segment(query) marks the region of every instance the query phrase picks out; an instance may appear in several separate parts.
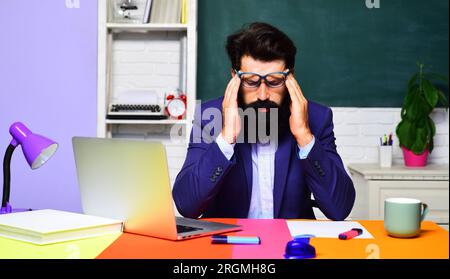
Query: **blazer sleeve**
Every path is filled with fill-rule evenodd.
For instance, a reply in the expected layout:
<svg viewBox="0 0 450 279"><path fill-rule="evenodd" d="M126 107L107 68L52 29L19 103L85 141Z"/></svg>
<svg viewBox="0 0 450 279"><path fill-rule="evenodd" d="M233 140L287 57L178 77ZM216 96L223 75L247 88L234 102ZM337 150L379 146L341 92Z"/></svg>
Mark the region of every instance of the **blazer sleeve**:
<svg viewBox="0 0 450 279"><path fill-rule="evenodd" d="M200 122L194 121L194 126L191 135L185 162L175 181L172 193L176 206L181 215L190 218L197 218L204 212L219 190L223 183L223 179L236 161L235 156L228 160L220 149L215 140L208 143L202 138L194 137L194 129L201 129Z"/></svg>
<svg viewBox="0 0 450 279"><path fill-rule="evenodd" d="M306 183L314 196L316 202L318 206L327 218L334 220L343 220L351 213L355 199L355 191L353 183L346 171L342 161L336 149L335 140L333 129L332 113L331 109L327 109L326 118L323 127L319 129L315 138L316 142L306 158L301 160L302 166L306 174Z"/></svg>

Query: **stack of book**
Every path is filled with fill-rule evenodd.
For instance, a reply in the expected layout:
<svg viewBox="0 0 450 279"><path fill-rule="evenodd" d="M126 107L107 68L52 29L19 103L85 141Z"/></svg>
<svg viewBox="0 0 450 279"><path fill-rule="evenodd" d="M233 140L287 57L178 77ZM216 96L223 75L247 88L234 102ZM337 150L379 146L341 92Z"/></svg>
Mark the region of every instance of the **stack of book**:
<svg viewBox="0 0 450 279"><path fill-rule="evenodd" d="M185 24L187 21L187 0L147 0L143 18L143 23L160 23L164 24L171 23L180 23Z"/></svg>
<svg viewBox="0 0 450 279"><path fill-rule="evenodd" d="M92 237L115 233L121 233L123 230L123 221L100 217L62 211L46 209L42 210L20 212L0 215L0 237L4 237L40 245L50 244L67 241Z"/></svg>

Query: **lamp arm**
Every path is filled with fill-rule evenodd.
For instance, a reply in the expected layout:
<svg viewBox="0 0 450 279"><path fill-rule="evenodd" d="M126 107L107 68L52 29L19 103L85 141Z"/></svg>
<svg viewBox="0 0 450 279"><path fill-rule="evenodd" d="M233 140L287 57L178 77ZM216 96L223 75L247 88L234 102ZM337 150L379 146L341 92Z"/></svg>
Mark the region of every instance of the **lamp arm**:
<svg viewBox="0 0 450 279"><path fill-rule="evenodd" d="M3 184L2 203L2 207L6 207L9 201L10 195L10 166L12 155L16 147L16 145L10 144L9 145L6 150L3 162Z"/></svg>

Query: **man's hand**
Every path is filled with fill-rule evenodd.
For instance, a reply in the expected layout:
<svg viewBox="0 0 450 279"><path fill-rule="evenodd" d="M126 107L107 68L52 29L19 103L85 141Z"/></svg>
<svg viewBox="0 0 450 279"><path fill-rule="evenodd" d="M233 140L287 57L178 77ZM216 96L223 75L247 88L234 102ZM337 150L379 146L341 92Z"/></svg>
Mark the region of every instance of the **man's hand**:
<svg viewBox="0 0 450 279"><path fill-rule="evenodd" d="M309 128L308 117L308 102L304 96L300 87L298 83L294 77L291 72L287 78L286 83L291 99L291 107L290 105L291 115L289 121L291 131L300 147L304 147L312 141L313 136Z"/></svg>
<svg viewBox="0 0 450 279"><path fill-rule="evenodd" d="M222 137L230 144L236 143L236 139L240 132L241 128L240 117L238 112L238 108L237 95L239 90L240 84L240 79L236 74L229 82L225 92L223 101L222 105L222 109L223 125L221 133Z"/></svg>

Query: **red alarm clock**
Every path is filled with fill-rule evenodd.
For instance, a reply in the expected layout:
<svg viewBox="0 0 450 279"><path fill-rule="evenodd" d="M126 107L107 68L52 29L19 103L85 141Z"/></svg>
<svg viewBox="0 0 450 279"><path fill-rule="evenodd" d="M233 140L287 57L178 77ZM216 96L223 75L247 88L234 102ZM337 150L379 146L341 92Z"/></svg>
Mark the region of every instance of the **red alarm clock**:
<svg viewBox="0 0 450 279"><path fill-rule="evenodd" d="M166 103L165 109L167 113L170 117L178 119L182 119L184 114L186 113L186 95L180 91L179 90L177 95L170 93L166 97L167 105Z"/></svg>

